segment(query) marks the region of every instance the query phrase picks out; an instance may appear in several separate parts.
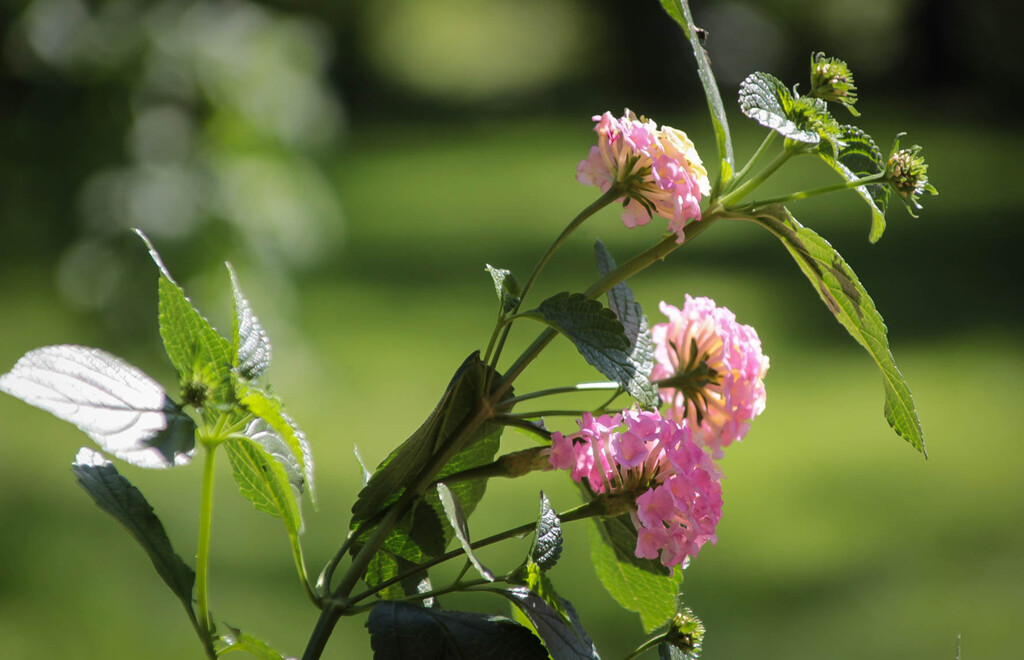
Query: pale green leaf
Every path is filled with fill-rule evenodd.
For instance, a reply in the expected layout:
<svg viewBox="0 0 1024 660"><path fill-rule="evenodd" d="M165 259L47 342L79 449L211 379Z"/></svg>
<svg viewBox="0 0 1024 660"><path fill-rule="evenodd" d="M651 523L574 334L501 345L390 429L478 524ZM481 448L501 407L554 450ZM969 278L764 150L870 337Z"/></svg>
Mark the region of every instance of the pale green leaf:
<svg viewBox="0 0 1024 660"><path fill-rule="evenodd" d="M262 375L269 366L271 359L271 346L268 336L252 310L251 305L241 290L236 273L229 262L227 266L231 278L234 301L234 318L232 340L233 365L238 375L247 380L255 379Z"/></svg>

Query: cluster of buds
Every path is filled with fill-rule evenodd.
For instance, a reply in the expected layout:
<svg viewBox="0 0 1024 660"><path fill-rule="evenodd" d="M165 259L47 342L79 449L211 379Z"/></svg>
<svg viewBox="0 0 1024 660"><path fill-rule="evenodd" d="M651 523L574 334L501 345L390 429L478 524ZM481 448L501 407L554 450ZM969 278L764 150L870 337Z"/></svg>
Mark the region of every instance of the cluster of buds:
<svg viewBox="0 0 1024 660"><path fill-rule="evenodd" d="M836 58L826 57L824 53L819 52L811 54L811 88L809 96L841 104L854 116L860 116L853 106L857 101L856 88L852 73L845 62Z"/></svg>
<svg viewBox="0 0 1024 660"><path fill-rule="evenodd" d="M616 118L608 112L593 117L599 143L592 147L588 156L577 166L577 180L583 184L597 186L605 193L615 185L622 191L623 223L628 227L646 225L655 214L669 220L669 230L675 233L680 244L685 240L684 227L689 221L701 219L700 204L702 196L710 193L710 185L706 170L693 144L684 132L665 126L659 129L654 122L638 116L627 109L622 117Z"/></svg>
<svg viewBox="0 0 1024 660"><path fill-rule="evenodd" d="M897 137L887 162L885 171L886 181L906 205L909 213L916 218L916 211L922 208L919 202L920 196L926 192L932 195L938 195L937 190L929 183L927 173L928 167L923 157L919 155L921 148L918 144L904 149L899 149L899 138L905 134L901 133Z"/></svg>

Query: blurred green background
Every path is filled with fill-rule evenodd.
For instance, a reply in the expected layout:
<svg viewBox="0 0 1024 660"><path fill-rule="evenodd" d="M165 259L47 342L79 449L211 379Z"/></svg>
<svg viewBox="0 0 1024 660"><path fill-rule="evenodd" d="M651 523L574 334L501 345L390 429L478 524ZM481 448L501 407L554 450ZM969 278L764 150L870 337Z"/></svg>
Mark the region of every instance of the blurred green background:
<svg viewBox="0 0 1024 660"><path fill-rule="evenodd" d="M592 143L590 115L625 106L687 131L710 163L714 146L687 44L653 0L392 0L371 2L3 0L0 4L0 225L0 370L31 348L60 342L100 346L173 383L155 328L155 270L128 227L144 227L199 307L222 329L230 329L229 258L275 344L273 380L314 445L320 489L319 511L306 506L305 551L315 573L341 541L360 475L352 446L373 466L419 424L464 356L487 343L495 305L484 262L525 274L563 225L596 194L574 182L574 168ZM838 327L779 244L753 226L723 224L631 282L640 302L655 316L658 300L680 303L684 293L711 296L758 330L770 360L767 411L724 461L726 507L718 538L685 573L684 598L707 625L706 658L953 658L959 634L964 660L1016 657L1014 628L1024 607L1024 451L1021 444L1024 356L1018 251L1022 238L1019 43L997 2L862 1L792 2L695 2L729 109L741 78L759 68L805 88L807 54L818 49L849 60L861 89L861 125L886 149L899 130L921 146L939 193L915 221L894 203L884 239L867 245L868 213L853 194L792 204L795 215L831 240L853 266L888 322L891 345L916 397L931 457L925 461L890 431L883 420L881 379L868 356ZM199 657L199 648L182 612L133 541L81 493L67 467L85 437L69 426L4 395L0 401L0 653L6 658ZM317 617L295 580L280 524L238 497L224 461L217 486L211 588L215 616L299 655ZM589 565L586 532L569 526L565 556L551 577L577 608L605 658L621 658L643 638L638 620L604 595ZM536 293L583 288L594 278L590 246L598 235L621 260L660 238L656 227L626 231L610 209L585 225L547 270ZM200 470L192 465L169 473L122 468L160 514L180 555L193 560ZM577 501L565 475L542 474L492 485L472 523L476 537L531 519L540 488L563 510ZM570 346L556 343L523 379L519 391L597 378ZM330 658L369 658L363 619L342 622L328 648ZM770 182L768 194L833 180L822 166L800 162ZM763 135L735 111L731 117L739 158L747 157ZM523 544L483 555L496 571L513 565L526 550ZM445 604L502 613L506 604L479 598ZM531 440L509 431L502 446L521 449ZM534 336L519 328L508 355Z"/></svg>

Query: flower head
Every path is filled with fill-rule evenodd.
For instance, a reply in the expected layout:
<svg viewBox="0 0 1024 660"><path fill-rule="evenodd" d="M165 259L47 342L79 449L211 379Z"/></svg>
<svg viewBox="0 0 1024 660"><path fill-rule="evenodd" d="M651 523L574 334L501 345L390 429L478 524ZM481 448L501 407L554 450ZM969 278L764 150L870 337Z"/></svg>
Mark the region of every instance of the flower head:
<svg viewBox="0 0 1024 660"><path fill-rule="evenodd" d="M824 53L819 52L811 54L811 87L810 96L844 105L851 114L859 116L858 112L853 107L857 100L856 89L852 73L846 63L840 59L826 57Z"/></svg>
<svg viewBox="0 0 1024 660"><path fill-rule="evenodd" d="M635 553L638 558L659 559L666 566L686 565L707 540L716 541L715 528L721 516L721 497L720 474L708 455L694 441L687 422L678 423L655 412L628 410L620 414L595 417L587 412L578 420L579 432L568 436L557 432L552 435L551 465L557 469L570 469L573 480L585 484L594 494L619 493L635 495L635 508L630 514L638 535Z"/></svg>
<svg viewBox="0 0 1024 660"><path fill-rule="evenodd" d="M710 185L706 170L693 144L683 132L670 127L658 128L654 122L637 116L627 109L622 117L616 118L608 112L593 117L599 143L592 147L588 156L577 166L577 180L586 185L595 185L605 192L615 185L621 185L624 190L622 219L627 228L647 224L654 214L669 219L669 229L677 234L680 244L684 239L684 227L689 220L700 220L700 196L710 194Z"/></svg>
<svg viewBox="0 0 1024 660"><path fill-rule="evenodd" d="M688 420L696 440L711 450L715 458L721 458L723 447L743 438L749 429L749 422L764 410L766 396L763 380L770 361L763 354L757 333L752 327L737 323L733 313L706 297L691 298L688 294L682 310L661 301L660 308L669 321L652 326L656 362L651 375L652 381L659 381L661 398L669 403L669 416L678 422Z"/></svg>
<svg viewBox="0 0 1024 660"><path fill-rule="evenodd" d="M889 185L902 199L911 215L916 217L916 211L922 208L919 202L920 196L926 192L932 195L938 194L934 186L929 183L927 173L928 167L920 153L921 148L918 144L907 148L899 149L899 138L904 134L900 133L897 137L886 165L886 180Z"/></svg>

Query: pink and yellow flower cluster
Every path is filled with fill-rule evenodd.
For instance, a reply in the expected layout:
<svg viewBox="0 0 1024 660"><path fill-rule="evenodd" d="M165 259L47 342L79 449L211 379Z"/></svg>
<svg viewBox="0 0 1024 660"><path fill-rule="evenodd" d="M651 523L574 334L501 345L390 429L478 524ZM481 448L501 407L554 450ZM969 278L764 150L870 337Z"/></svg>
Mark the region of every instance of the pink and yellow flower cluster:
<svg viewBox="0 0 1024 660"><path fill-rule="evenodd" d="M654 214L669 219L669 230L677 234L677 242L683 243L685 225L691 220L700 220L700 203L702 196L710 193L710 185L706 170L693 144L684 132L665 126L659 129L654 122L637 116L627 109L622 117L616 118L608 112L593 117L599 143L592 147L588 156L577 166L577 180L586 185L595 185L605 192L615 185L620 185L624 191L622 219L627 228L647 224Z"/></svg>

